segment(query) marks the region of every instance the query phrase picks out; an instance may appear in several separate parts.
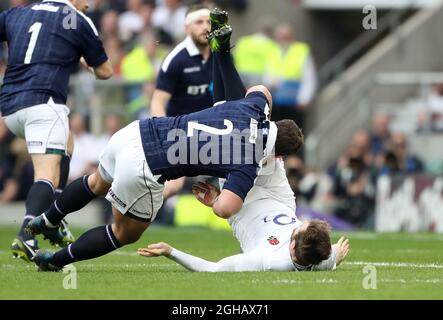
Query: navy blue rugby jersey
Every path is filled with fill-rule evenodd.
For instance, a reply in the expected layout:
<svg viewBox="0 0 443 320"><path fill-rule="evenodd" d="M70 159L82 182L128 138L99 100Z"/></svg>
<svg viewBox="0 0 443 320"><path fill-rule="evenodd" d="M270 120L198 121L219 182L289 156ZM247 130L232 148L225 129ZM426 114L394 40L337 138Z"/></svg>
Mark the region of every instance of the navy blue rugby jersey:
<svg viewBox="0 0 443 320"><path fill-rule="evenodd" d="M156 88L167 92L171 94L171 98L167 104L166 111L166 116L174 116L186 114L202 110L212 105L212 57L209 57L207 61L204 61L202 56L190 37L188 36L185 40L176 46L168 55L163 62L157 80Z"/></svg>
<svg viewBox="0 0 443 320"><path fill-rule="evenodd" d="M159 175L159 182L175 179L185 176L207 175L226 179L224 187L244 199L254 183L259 167L259 163L263 159L265 146L268 150L274 148L266 144L269 127L269 109L267 100L264 94L260 92L252 92L245 98L220 104L214 107L186 115L174 117L156 117L140 121L140 129L143 146L147 162L154 176Z"/></svg>
<svg viewBox="0 0 443 320"><path fill-rule="evenodd" d="M108 59L97 31L91 20L81 12L77 11L68 0L46 0L29 6L13 8L0 14L0 42L6 41L8 45L8 65L5 74L0 96L0 108L3 116L13 113L21 109L45 103L51 98L57 103L66 104L70 74L78 65L80 57L84 57L89 66L95 67L105 63Z"/></svg>

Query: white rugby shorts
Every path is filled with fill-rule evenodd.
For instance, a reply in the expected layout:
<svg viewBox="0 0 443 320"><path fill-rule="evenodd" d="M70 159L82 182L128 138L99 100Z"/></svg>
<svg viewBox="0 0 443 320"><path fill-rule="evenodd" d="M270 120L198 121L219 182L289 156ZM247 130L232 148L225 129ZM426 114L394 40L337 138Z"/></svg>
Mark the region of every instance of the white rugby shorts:
<svg viewBox="0 0 443 320"><path fill-rule="evenodd" d="M103 179L110 183L111 187L106 198L112 205L123 214L140 221L147 222L153 221L163 202L163 193L164 185L157 182L158 176L153 176L145 158L139 127L139 121L135 121L113 135L108 144L101 154L99 160L99 171Z"/></svg>
<svg viewBox="0 0 443 320"><path fill-rule="evenodd" d="M6 125L16 136L26 140L28 150L29 154L58 154L65 155L67 151L67 147L69 135L69 123L68 116L70 111L67 106L60 104L55 104L51 98L47 104L42 104L22 109L4 117Z"/></svg>

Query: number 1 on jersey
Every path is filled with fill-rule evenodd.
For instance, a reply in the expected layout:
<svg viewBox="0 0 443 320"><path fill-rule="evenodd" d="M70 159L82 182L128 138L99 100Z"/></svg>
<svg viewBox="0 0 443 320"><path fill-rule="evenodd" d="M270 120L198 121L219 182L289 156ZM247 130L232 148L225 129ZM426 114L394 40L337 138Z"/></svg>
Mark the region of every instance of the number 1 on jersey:
<svg viewBox="0 0 443 320"><path fill-rule="evenodd" d="M29 32L31 35L30 41L28 47L25 58L24 63L26 64L30 64L31 62L32 57L38 38L42 25L42 23L38 22L36 22L30 27Z"/></svg>

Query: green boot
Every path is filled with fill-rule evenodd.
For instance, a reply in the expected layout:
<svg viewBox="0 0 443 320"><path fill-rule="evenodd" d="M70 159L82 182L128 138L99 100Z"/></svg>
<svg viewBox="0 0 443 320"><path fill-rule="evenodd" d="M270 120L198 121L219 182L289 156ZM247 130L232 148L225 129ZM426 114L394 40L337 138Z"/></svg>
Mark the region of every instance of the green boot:
<svg viewBox="0 0 443 320"><path fill-rule="evenodd" d="M212 52L222 53L226 53L230 52L231 47L230 44L230 40L232 33L232 29L230 25L226 25L220 29L216 30L208 35L209 46L210 46Z"/></svg>

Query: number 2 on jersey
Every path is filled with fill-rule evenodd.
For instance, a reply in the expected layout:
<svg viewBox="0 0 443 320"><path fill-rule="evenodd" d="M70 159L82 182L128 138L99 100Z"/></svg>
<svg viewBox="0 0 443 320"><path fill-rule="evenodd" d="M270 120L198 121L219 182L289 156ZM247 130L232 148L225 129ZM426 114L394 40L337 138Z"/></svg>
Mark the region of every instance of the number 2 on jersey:
<svg viewBox="0 0 443 320"><path fill-rule="evenodd" d="M30 41L28 47L25 58L24 63L26 64L30 64L31 62L32 57L38 38L42 25L42 23L38 22L36 22L30 27L29 32L31 35Z"/></svg>
<svg viewBox="0 0 443 320"><path fill-rule="evenodd" d="M230 120L224 119L224 125L227 127L223 129L220 129L212 127L196 122L189 122L188 125L187 137L192 137L194 134L194 129L199 130L210 133L210 134L219 135L226 135L231 133L233 129L233 124Z"/></svg>

